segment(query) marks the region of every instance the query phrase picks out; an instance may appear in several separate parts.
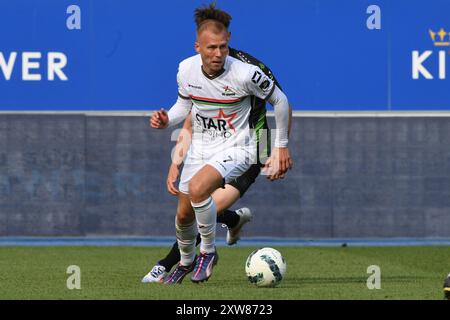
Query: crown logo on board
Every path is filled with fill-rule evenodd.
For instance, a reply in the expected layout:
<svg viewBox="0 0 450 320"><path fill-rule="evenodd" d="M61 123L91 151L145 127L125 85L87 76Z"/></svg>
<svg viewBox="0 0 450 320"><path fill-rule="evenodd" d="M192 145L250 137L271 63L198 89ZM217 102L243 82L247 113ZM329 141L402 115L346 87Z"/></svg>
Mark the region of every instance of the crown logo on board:
<svg viewBox="0 0 450 320"><path fill-rule="evenodd" d="M441 28L438 32L432 31L434 30L429 29L429 33L431 38L434 43L435 46L440 47L449 46L450 48L450 32L448 32L443 28Z"/></svg>

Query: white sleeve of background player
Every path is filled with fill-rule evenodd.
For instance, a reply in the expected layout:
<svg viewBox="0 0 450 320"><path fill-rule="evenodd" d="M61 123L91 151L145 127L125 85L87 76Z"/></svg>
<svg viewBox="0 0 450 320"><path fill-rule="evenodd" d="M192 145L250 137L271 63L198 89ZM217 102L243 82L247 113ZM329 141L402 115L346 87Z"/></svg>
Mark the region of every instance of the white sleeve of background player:
<svg viewBox="0 0 450 320"><path fill-rule="evenodd" d="M246 79L246 85L248 93L261 99L267 100L271 95L275 89L275 85L273 81L267 76L265 74L259 67L255 66L251 66L250 71Z"/></svg>
<svg viewBox="0 0 450 320"><path fill-rule="evenodd" d="M176 125L185 120L191 110L192 104L192 103L190 99L186 99L180 96L179 96L176 102L168 112L169 123L167 127L171 127Z"/></svg>
<svg viewBox="0 0 450 320"><path fill-rule="evenodd" d="M287 98L285 94L276 86L268 101L274 108L276 126L275 143L275 147L280 148L284 148L288 146L288 138L289 116L289 103Z"/></svg>

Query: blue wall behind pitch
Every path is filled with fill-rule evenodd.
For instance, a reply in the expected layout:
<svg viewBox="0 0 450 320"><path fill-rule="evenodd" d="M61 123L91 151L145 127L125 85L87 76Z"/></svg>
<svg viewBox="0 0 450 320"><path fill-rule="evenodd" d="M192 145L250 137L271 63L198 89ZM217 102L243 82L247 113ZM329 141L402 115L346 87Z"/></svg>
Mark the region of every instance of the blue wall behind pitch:
<svg viewBox="0 0 450 320"><path fill-rule="evenodd" d="M445 79L438 79L438 51L445 51L446 61L450 59L450 46L436 47L428 32L446 29L445 41L450 41L450 0L376 0L347 0L343 1L327 0L245 0L218 1L219 6L232 14L232 46L249 52L267 63L275 72L295 109L320 111L325 110L450 110L450 71ZM193 10L206 1L189 0L174 0L169 2L140 0L127 1L123 0L96 1L92 0L2 0L0 4L0 50L7 59L12 51L19 53L10 81L6 80L0 70L0 110L149 110L172 106L176 96L176 76L178 62L193 54L194 33ZM63 52L69 59L64 71L69 81L47 81L46 53L50 51ZM42 74L42 81L22 81L20 54L25 51L41 51L40 69L34 71ZM422 54L429 49L434 53L422 64L434 77L433 81L422 77L412 80L412 53L415 49ZM377 4L381 9L381 30L369 30L366 26L367 6ZM81 30L70 30L66 27L67 7L74 4L81 8Z"/></svg>

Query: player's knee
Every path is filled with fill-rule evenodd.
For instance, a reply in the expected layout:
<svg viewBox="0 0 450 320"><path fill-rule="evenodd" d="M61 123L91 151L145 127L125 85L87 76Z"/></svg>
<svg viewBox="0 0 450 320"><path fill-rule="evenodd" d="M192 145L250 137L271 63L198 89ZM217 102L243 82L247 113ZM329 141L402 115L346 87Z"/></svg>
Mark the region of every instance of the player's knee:
<svg viewBox="0 0 450 320"><path fill-rule="evenodd" d="M189 184L189 195L192 202L197 203L201 202L207 199L210 195L208 192L207 188L206 188L199 182L195 180L191 180Z"/></svg>
<svg viewBox="0 0 450 320"><path fill-rule="evenodd" d="M177 215L176 218L177 224L182 225L188 225L194 222L195 218L196 217L190 214L190 213L179 211L177 211Z"/></svg>

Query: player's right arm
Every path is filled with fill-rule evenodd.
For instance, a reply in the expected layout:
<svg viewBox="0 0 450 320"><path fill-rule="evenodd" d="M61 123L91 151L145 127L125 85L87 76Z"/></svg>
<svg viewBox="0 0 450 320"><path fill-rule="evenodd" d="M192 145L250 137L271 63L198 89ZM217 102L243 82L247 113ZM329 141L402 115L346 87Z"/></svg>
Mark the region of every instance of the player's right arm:
<svg viewBox="0 0 450 320"><path fill-rule="evenodd" d="M153 113L150 119L150 124L152 128L159 129L164 129L168 127L174 126L185 120L191 109L192 105L191 100L183 97L179 97L177 101L168 112L162 109Z"/></svg>
<svg viewBox="0 0 450 320"><path fill-rule="evenodd" d="M184 122L183 127L177 139L176 145L173 151L172 156L172 161L169 170L166 183L168 192L173 195L177 195L179 191L175 186L179 176L181 166L185 159L191 143L192 135L192 126L190 117L187 117Z"/></svg>
<svg viewBox="0 0 450 320"><path fill-rule="evenodd" d="M153 113L150 119L150 127L157 129L164 129L168 127L174 126L180 123L185 120L190 111L192 106L192 102L188 93L186 89L185 82L183 79L183 61L179 67L179 71L177 75L178 91L178 98L175 104L171 108L168 113L163 109L162 109Z"/></svg>

